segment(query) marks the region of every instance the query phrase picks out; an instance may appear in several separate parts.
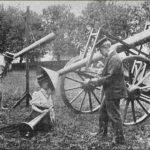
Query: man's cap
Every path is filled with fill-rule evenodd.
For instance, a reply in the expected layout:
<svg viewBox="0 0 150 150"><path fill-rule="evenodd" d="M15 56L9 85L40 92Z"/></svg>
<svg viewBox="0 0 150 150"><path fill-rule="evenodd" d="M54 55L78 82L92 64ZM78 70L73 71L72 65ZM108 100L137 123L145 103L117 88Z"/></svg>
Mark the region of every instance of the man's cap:
<svg viewBox="0 0 150 150"><path fill-rule="evenodd" d="M104 44L101 45L101 49L102 47L105 48L110 47L111 46L111 42L108 40L102 43Z"/></svg>
<svg viewBox="0 0 150 150"><path fill-rule="evenodd" d="M9 59L12 59L13 61L14 55L14 54L9 52L5 52L4 54L3 52L3 56L4 56Z"/></svg>
<svg viewBox="0 0 150 150"><path fill-rule="evenodd" d="M94 46L99 47L103 44L103 43L107 41L107 38L105 37L101 39L96 43L96 45Z"/></svg>
<svg viewBox="0 0 150 150"><path fill-rule="evenodd" d="M107 37L105 37L101 39L96 43L96 47L106 47L111 46L111 42L112 43Z"/></svg>

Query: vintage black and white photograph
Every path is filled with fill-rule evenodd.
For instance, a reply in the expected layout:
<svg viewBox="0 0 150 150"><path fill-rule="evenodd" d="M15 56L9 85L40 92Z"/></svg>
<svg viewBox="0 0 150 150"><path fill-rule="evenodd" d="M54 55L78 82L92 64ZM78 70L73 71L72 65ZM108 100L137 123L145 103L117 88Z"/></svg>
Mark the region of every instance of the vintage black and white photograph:
<svg viewBox="0 0 150 150"><path fill-rule="evenodd" d="M51 1L0 1L0 150L107 150L127 150L150 150L150 47L150 1L111 1L107 0L91 1Z"/></svg>

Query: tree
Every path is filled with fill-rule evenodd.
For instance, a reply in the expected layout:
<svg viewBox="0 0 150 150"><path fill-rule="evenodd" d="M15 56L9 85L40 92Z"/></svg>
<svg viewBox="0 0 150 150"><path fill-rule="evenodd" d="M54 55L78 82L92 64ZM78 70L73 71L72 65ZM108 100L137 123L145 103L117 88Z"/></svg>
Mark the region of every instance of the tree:
<svg viewBox="0 0 150 150"><path fill-rule="evenodd" d="M121 6L119 6L115 3L117 2L100 1L97 1L89 3L83 12L83 14L82 21L83 19L84 23L92 27L90 28L94 28L98 29L98 28L103 26L104 30L106 30L110 32L112 34L116 36L121 36L124 38L126 35L125 30L127 33L129 29L128 22L128 13L129 9Z"/></svg>
<svg viewBox="0 0 150 150"><path fill-rule="evenodd" d="M42 26L42 21L41 16L36 13L32 11L31 10L29 16L28 20L28 24L25 20L26 20L26 13L22 14L23 18L23 20L28 29L29 34L28 41L27 43L26 39L26 34L24 31L24 47L28 46L38 40L47 35L46 32L44 35L44 28ZM36 50L31 51L28 53L32 55L29 55L29 58L31 62L35 62L33 61L37 60L45 54L46 54L46 50L45 47L47 46L43 45L40 45L40 46L36 48Z"/></svg>
<svg viewBox="0 0 150 150"><path fill-rule="evenodd" d="M29 42L27 45L26 40L25 26L26 24L25 19L26 13L22 11L21 11L17 8L13 7L9 7L6 9L3 8L3 5L1 5L0 8L0 35L1 33L0 40L0 49L1 53L7 51L16 53L17 52L21 50L25 47L39 39L44 36L44 31L41 25L42 25L42 21L40 15L32 11L30 11L30 15L29 28L30 37ZM40 47L36 49L38 49L38 50L30 52L31 55L29 55L30 57L29 56L30 61L35 61L33 60L37 59L45 54L45 50L43 46Z"/></svg>
<svg viewBox="0 0 150 150"><path fill-rule="evenodd" d="M49 6L48 8L43 10L43 17L42 15L43 22L43 26L45 30L45 32L54 32L58 35L57 36L55 40L49 49L51 51L53 51L53 53L57 60L60 60L63 55L63 57L67 55L73 56L76 55L76 48L74 43L72 43L74 37L73 35L75 31L77 26L76 27L77 21L75 16L70 10L71 8L65 5L52 5L54 6Z"/></svg>
<svg viewBox="0 0 150 150"><path fill-rule="evenodd" d="M46 35L51 32L56 32L56 39L51 43L41 46L30 52L30 61L34 61L37 60L49 51L53 52L53 55L59 60L66 56L73 57L79 54L79 51L83 50L88 38L91 28L95 28L97 30L98 28L103 26L103 29L107 31L112 35L120 37L124 39L134 34L143 30L145 25L145 22L150 19L150 2L146 1L137 6L124 5L120 5L116 2L110 1L95 1L89 3L86 8L82 12L82 16L76 17L71 11L71 7L64 5L56 5L50 6L43 10L43 14L39 15L31 10L30 13L30 21L29 27L30 35L29 44L26 43L25 26L25 21L24 21L26 14L22 11L17 8L13 7L9 7L5 10L2 4L0 6L0 51L3 52L8 51L13 52L17 52L30 44Z"/></svg>

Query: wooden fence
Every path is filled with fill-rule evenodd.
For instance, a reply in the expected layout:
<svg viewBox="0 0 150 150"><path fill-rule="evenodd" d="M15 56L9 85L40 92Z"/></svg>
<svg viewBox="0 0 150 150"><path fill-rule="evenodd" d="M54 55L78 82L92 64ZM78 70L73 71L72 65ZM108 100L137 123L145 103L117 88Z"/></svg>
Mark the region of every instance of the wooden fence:
<svg viewBox="0 0 150 150"><path fill-rule="evenodd" d="M64 60L60 61L49 61L39 62L29 63L29 68L31 69L35 69L38 67L36 66L41 66L54 70L58 70L64 67L65 65L68 61L67 60ZM21 63L14 63L12 66L12 70L25 70L26 63L25 65L25 63L19 64Z"/></svg>

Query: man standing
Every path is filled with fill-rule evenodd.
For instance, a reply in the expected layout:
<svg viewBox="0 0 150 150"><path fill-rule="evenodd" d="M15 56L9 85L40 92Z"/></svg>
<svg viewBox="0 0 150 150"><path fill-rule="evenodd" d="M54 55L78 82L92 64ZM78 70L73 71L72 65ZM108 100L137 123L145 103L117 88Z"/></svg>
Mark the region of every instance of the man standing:
<svg viewBox="0 0 150 150"><path fill-rule="evenodd" d="M100 51L102 55L106 58L106 60L102 74L102 77L94 78L88 81L89 84L95 84L100 86L101 84L103 87L103 101L100 109L99 124L99 132L103 132L104 137L106 134L107 136L107 131L108 121L109 119L112 123L112 125L114 133L113 140L113 144L124 144L125 142L124 136L123 133L122 123L119 107L120 109L119 103L120 105L120 99L127 97L127 92L125 83L124 78L123 71L123 67L122 62L120 58L115 49L111 48L111 42L109 41L105 41L100 48Z"/></svg>
<svg viewBox="0 0 150 150"><path fill-rule="evenodd" d="M11 63L13 59L14 55L12 53L6 52L2 54L0 54L0 111L3 110L7 109L8 108L4 108L3 105L3 92L4 86L3 88L4 84L3 81L5 76L7 75L8 70L12 69L11 68Z"/></svg>

